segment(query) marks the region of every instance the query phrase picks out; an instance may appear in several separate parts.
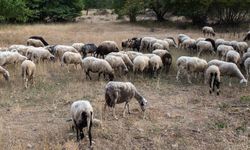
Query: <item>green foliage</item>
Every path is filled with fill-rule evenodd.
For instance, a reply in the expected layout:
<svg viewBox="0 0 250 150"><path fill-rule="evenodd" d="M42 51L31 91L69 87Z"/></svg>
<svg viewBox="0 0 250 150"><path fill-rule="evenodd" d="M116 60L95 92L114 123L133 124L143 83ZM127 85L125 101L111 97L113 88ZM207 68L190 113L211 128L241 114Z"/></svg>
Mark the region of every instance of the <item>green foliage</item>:
<svg viewBox="0 0 250 150"><path fill-rule="evenodd" d="M122 10L121 9L121 14L129 16L130 22L136 22L136 16L140 14L144 8L144 1L142 0L126 0L125 4Z"/></svg>
<svg viewBox="0 0 250 150"><path fill-rule="evenodd" d="M173 5L172 1L170 0L148 0L147 3L148 8L150 8L155 12L157 20L160 21L164 21L165 19L164 20L164 15L168 12L172 11Z"/></svg>

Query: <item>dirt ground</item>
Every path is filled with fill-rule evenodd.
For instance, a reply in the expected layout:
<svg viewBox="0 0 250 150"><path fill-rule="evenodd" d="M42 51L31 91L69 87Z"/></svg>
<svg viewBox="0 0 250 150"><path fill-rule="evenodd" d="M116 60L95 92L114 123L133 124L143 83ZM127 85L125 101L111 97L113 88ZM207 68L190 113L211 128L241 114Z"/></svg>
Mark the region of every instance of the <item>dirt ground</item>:
<svg viewBox="0 0 250 150"><path fill-rule="evenodd" d="M208 85L204 85L202 79L193 79L194 83L189 85L183 76L180 82L175 81L176 70L175 61L179 56L189 54L183 50L171 49L170 51L174 58L172 67L168 74L162 72L158 78L151 78L146 75L135 75L131 73L126 76L114 78L118 81L131 81L148 101L149 105L146 111L146 118L142 120L142 113L136 100L131 101L131 114L122 119L122 109L124 105L117 105L117 112L119 119L115 121L110 110L105 114L106 120L102 119L102 111L104 100L104 88L108 81L102 79L98 81L95 75L92 81L86 80L83 72L80 68L74 69L73 65L69 67L70 73L66 67L61 67L59 62L41 64L37 65L37 71L34 85L25 90L22 83L20 65L7 67L11 75L9 83L0 78L0 149L69 149L88 149L88 138L84 138L80 143L76 142L76 135L71 129L71 122L66 122L70 117L70 104L76 100L83 99L89 100L94 108L95 117L102 120L102 126L93 128L94 149L184 149L230 149L247 150L250 146L250 93L250 86L244 87L240 86L238 78L233 80L233 87L228 87L228 78L222 77L221 96L210 95L208 91ZM172 27L163 26L154 28L152 33L152 27L147 27L112 21L112 19L108 21L94 22L84 20L77 23L61 24L8 25L0 25L0 47L7 47L13 44L25 44L26 39L32 35L41 35L51 44L71 44L75 42L93 42L97 44L105 40L113 40L120 44L121 40L135 36L141 37L146 36L155 36L161 38L172 36L176 38L179 33L184 33L194 38L203 37L200 29L190 29L182 30ZM228 40L238 40L242 39L244 32L236 33L218 33L215 38L224 38ZM214 56L202 56L209 61Z"/></svg>

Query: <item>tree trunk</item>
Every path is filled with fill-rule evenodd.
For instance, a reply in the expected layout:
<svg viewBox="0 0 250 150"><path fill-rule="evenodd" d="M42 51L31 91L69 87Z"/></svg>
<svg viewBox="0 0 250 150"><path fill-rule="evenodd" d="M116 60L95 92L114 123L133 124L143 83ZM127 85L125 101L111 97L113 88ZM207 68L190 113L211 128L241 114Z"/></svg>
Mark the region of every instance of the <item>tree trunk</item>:
<svg viewBox="0 0 250 150"><path fill-rule="evenodd" d="M88 15L89 9L86 10L86 15Z"/></svg>
<svg viewBox="0 0 250 150"><path fill-rule="evenodd" d="M157 21L162 22L166 19L164 19L164 13L163 15L160 13L156 13Z"/></svg>
<svg viewBox="0 0 250 150"><path fill-rule="evenodd" d="M129 15L130 22L136 22L136 15Z"/></svg>

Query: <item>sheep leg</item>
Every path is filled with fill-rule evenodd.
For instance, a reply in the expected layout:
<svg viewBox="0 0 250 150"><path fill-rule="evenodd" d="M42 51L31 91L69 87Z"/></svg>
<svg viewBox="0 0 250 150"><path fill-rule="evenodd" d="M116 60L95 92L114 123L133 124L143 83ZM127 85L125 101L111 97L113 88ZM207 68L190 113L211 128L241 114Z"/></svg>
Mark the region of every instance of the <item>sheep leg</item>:
<svg viewBox="0 0 250 150"><path fill-rule="evenodd" d="M91 118L89 126L88 133L89 138L90 146L92 146L92 136L91 132L92 124L92 116Z"/></svg>
<svg viewBox="0 0 250 150"><path fill-rule="evenodd" d="M123 117L125 117L125 113L126 109L128 103L126 102L124 106L123 115Z"/></svg>
<svg viewBox="0 0 250 150"><path fill-rule="evenodd" d="M190 75L191 77L190 72L187 72L187 79L189 84L191 84L192 83L190 79Z"/></svg>
<svg viewBox="0 0 250 150"><path fill-rule="evenodd" d="M117 121L118 119L115 112L115 107L113 105L113 116Z"/></svg>
<svg viewBox="0 0 250 150"><path fill-rule="evenodd" d="M129 104L127 102L127 106L128 114L131 114L129 108Z"/></svg>
<svg viewBox="0 0 250 150"><path fill-rule="evenodd" d="M248 81L249 75L249 67L247 66L246 65L245 70L247 79Z"/></svg>
<svg viewBox="0 0 250 150"><path fill-rule="evenodd" d="M176 80L179 81L179 77L181 70L179 67L176 77Z"/></svg>
<svg viewBox="0 0 250 150"><path fill-rule="evenodd" d="M220 86L218 81L216 85L217 89L217 95L219 95L220 91Z"/></svg>
<svg viewBox="0 0 250 150"><path fill-rule="evenodd" d="M229 80L229 87L232 87L231 81L232 77L230 77Z"/></svg>
<svg viewBox="0 0 250 150"><path fill-rule="evenodd" d="M88 76L90 80L92 80L90 74L89 73L89 69L86 73L87 77L86 75L86 80Z"/></svg>
<svg viewBox="0 0 250 150"><path fill-rule="evenodd" d="M118 97L118 92L115 92L114 95L114 100L113 111L113 115L116 120L118 120L118 119L115 112L115 104L117 103Z"/></svg>

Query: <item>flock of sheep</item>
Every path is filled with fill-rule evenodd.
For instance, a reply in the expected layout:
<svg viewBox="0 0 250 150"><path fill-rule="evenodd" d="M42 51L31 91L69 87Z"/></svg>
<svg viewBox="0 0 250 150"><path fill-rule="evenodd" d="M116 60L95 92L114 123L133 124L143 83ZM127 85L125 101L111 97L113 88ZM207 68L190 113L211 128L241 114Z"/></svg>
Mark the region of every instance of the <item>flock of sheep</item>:
<svg viewBox="0 0 250 150"><path fill-rule="evenodd" d="M177 38L178 45L173 37L167 37L164 39L160 39L153 37L146 37L140 38L134 37L130 39L124 40L121 44L123 51L119 50L117 43L113 41L104 41L97 46L92 43L85 44L81 43L75 43L71 46L67 45L49 45L41 36L32 36L27 41L27 45L11 45L9 48L0 48L0 72L6 80L9 80L10 74L6 68L7 65L12 64L16 65L21 62L22 76L24 81L24 87L27 88L29 83L33 84L34 76L36 72L36 64L46 61L60 62L62 66L73 64L77 68L78 64L84 70L86 78L92 79L90 72L94 73L98 73L98 80L102 74L104 78L108 77L110 81L105 88L105 109L107 105L112 108L114 118L117 119L115 112L115 105L121 103L125 103L123 114L124 117L126 109L130 114L129 103L133 97L137 100L143 112L145 111L147 104L147 100L140 94L132 83L128 82L122 82L112 81L115 77L132 71L136 74L149 73L152 77L156 77L162 70L169 71L172 61L171 49L175 48L187 50L193 54L197 54L197 57L183 56L177 58L176 64L178 69L176 77L178 82L181 73L187 74L187 81L191 84L191 76L198 78L199 75L203 76L205 82L208 82L210 87L209 92L212 93L217 87L217 95L219 95L220 89L220 76L237 77L243 83L247 84L250 66L250 49L246 42L228 41L221 39L203 38L193 39L187 35L183 34L179 34ZM77 133L77 140L83 139L84 135L82 129L87 126L90 145L92 144L92 138L91 131L93 120L93 109L89 101L84 100L80 100L73 103L71 107L72 120ZM204 59L198 57L205 52L218 55L218 59L215 59L208 62ZM215 36L214 28L205 26L202 29L204 36ZM244 39L245 41L250 40L250 30ZM245 69L247 80L241 71ZM229 84L231 87L231 79Z"/></svg>

